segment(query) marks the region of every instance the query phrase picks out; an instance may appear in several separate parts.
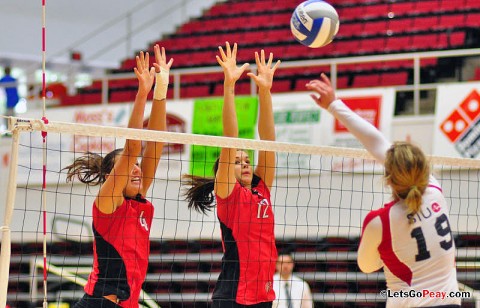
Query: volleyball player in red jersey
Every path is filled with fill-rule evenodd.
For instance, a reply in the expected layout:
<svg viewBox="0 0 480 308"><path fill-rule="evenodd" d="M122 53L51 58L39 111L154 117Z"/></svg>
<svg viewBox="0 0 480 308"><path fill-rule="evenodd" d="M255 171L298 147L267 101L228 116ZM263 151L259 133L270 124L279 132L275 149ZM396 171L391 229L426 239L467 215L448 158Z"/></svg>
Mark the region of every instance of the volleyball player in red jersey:
<svg viewBox="0 0 480 308"><path fill-rule="evenodd" d="M275 177L275 152L259 151L257 166L253 172L250 158L245 151L223 147L214 168L215 175L214 179L191 176L185 176L191 186L186 194L190 207L204 213L213 207L212 190L217 202L217 214L221 227L223 250L222 269L213 293L213 307L271 307L275 296L273 289L273 278L277 256L274 232L274 217L269 193ZM227 41L225 50L219 46L220 56L217 56L217 61L223 68L225 77L224 82L223 127L224 137L238 137L238 127L235 106L235 84L248 66L248 63L238 68L236 64L237 44L232 47ZM263 49L260 54L254 53L259 74L248 73L259 88L259 109L258 129L260 138L264 140L275 140L271 93L274 72L281 61L272 66L273 54L266 61Z"/></svg>
<svg viewBox="0 0 480 308"><path fill-rule="evenodd" d="M364 220L357 260L360 269L367 274L383 268L387 285L387 307L438 307L449 308L460 307L461 299L455 296L458 289L455 262L455 244L450 227L448 206L439 183L430 172L429 162L420 148L407 142L396 142L392 144L372 125L352 111L340 100L335 97L335 93L327 76L323 73L321 78L308 83L306 87L320 95L311 95L319 106L326 109L338 119L358 139L377 161L384 164L385 172L385 182L392 189L393 200L380 209L371 211Z"/></svg>
<svg viewBox="0 0 480 308"><path fill-rule="evenodd" d="M75 160L72 164L65 168L68 173L67 180L69 181L76 177L82 182L91 185L102 184L93 206L94 259L93 270L84 289L86 295L73 307L77 308L92 307L126 307L137 308L142 285L146 276L150 247L149 235L154 211L153 205L145 198L146 193L153 182L163 148L163 142L147 142L143 154L140 165L137 160L142 150L142 142L138 140L126 140L125 147L111 152L103 158L99 154L89 153ZM168 86L169 72L173 59L166 63L165 51L155 44L154 49L156 60L153 68L149 68L149 54L141 52L136 58L137 66L134 70L139 82L139 86L128 125L129 128L142 129L145 105L156 75L156 82L148 129L155 130L166 130L166 97Z"/></svg>

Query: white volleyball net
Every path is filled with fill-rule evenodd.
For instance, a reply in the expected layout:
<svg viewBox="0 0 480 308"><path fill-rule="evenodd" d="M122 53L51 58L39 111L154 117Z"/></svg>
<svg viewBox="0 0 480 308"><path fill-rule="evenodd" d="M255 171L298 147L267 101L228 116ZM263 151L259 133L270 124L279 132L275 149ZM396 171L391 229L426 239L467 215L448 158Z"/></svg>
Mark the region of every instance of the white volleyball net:
<svg viewBox="0 0 480 308"><path fill-rule="evenodd" d="M259 150L275 151L277 159L276 179L272 191L277 249L291 254L295 259L297 275L307 281L310 286L316 307L365 307L383 307L385 302L380 291L385 289L384 273L362 274L356 264L356 255L363 218L371 210L380 207L390 199L390 193L383 188L383 169L362 149L325 147L275 142L87 125L13 118L11 122L13 130L10 157L13 166L9 181L7 203L1 213L4 223L2 230L2 287L8 286L7 303L12 307L32 307L47 302L54 307L70 307L84 295L83 286L92 268L93 261L92 206L98 187L89 187L77 181L66 183L63 168L88 150L103 155L123 145L126 138L147 141L162 141L167 143L153 184L146 197L156 206L151 232L151 249L148 271L141 298L144 307L207 307L220 270L222 251L220 228L215 211L207 215L188 210L183 191L181 175L195 172L199 175L212 175L211 168L219 146L250 150L253 155ZM432 157L435 174L442 186L450 207L450 222L457 246L458 280L467 288L480 289L480 250L479 201L480 161ZM474 305L474 298L464 298L465 305ZM42 132L46 132L46 143L42 138Z"/></svg>

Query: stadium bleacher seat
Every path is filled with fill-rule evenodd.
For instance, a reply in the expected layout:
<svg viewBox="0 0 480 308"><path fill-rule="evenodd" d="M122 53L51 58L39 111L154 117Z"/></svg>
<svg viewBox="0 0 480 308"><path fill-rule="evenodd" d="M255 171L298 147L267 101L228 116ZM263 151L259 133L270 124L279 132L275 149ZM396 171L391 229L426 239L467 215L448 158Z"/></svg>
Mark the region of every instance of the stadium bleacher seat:
<svg viewBox="0 0 480 308"><path fill-rule="evenodd" d="M167 54L175 59L175 68L207 66L217 66L215 58L217 47L227 41L239 43L238 62L254 62L254 52L263 48L267 52L274 52L275 59L290 60L300 60L361 55L376 55L382 53L395 53L449 49L468 46L473 40L468 38L468 28L475 29L480 25L480 3L476 0L461 0L457 1L443 0L397 1L392 2L356 0L342 1L331 1L339 13L341 24L337 38L329 45L316 49L306 47L296 42L291 35L289 25L292 10L298 3L290 1L253 0L221 2L214 5L200 17L187 22L179 27L176 33L155 42L167 48ZM184 97L199 97L224 95L221 85L217 85L222 79L209 80L199 75L182 79L180 95ZM405 79L405 72L397 79L396 65L377 65L369 68L371 79L395 84ZM62 105L98 103L102 100L98 82L73 97L67 97L62 100ZM366 71L365 67L343 67L342 76L338 76L338 86L343 87L361 85L366 86L376 84L362 80L364 77L353 78L355 74ZM304 90L304 82L301 77L292 75L277 80L279 84L274 86L275 91L291 91ZM121 92L135 91L135 85L123 84L111 89L109 98L111 102L127 101L133 97ZM118 72L131 72L135 64L134 57L124 60ZM250 83L242 80L239 84L239 94L250 94ZM380 78L388 69L392 69L392 77ZM435 71L436 62L427 65ZM413 64L402 65L412 71ZM422 60L422 68L426 65Z"/></svg>

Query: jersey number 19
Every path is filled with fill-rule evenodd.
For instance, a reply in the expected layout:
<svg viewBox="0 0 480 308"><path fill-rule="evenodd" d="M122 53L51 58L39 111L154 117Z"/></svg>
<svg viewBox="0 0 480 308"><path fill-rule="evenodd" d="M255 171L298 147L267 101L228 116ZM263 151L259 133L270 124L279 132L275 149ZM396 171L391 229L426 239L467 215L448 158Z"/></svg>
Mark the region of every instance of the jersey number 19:
<svg viewBox="0 0 480 308"><path fill-rule="evenodd" d="M445 213L436 218L435 224L435 228L438 235L442 237L450 236L450 240L443 240L439 243L441 247L445 250L449 250L453 245L453 239L449 222ZM422 261L430 258L430 253L427 247L426 241L421 227L417 227L412 230L411 235L412 238L416 239L417 243L418 250L418 254L416 256L416 261Z"/></svg>

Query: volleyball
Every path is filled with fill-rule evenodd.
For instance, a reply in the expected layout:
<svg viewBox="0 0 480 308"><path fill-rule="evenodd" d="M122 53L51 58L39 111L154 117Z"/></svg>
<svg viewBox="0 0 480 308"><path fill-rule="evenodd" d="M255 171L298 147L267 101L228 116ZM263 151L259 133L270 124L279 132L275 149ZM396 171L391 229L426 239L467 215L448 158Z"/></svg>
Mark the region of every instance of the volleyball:
<svg viewBox="0 0 480 308"><path fill-rule="evenodd" d="M322 0L308 0L298 5L292 15L290 25L292 33L297 41L306 46L313 48L318 48L329 44L337 33L339 29L339 19L338 14L334 7Z"/></svg>

